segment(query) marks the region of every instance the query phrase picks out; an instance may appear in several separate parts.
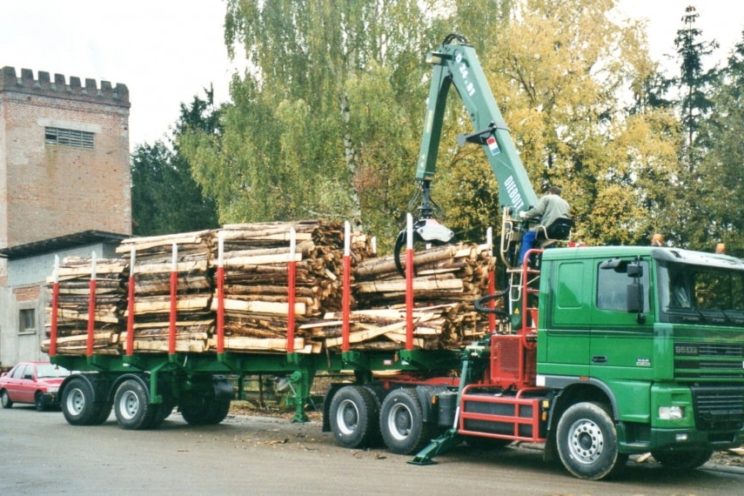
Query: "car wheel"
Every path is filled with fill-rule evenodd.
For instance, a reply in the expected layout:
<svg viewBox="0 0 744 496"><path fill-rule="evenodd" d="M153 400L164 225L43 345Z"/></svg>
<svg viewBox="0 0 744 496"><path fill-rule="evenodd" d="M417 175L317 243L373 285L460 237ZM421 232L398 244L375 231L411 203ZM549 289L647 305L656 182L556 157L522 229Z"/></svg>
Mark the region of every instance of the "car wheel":
<svg viewBox="0 0 744 496"><path fill-rule="evenodd" d="M618 453L617 435L614 422L603 405L591 402L582 402L571 406L563 414L558 421L557 434L557 446L560 459L566 469L575 476L582 479L599 480L604 478L611 474L616 468L621 468L626 457Z"/></svg>
<svg viewBox="0 0 744 496"><path fill-rule="evenodd" d="M149 404L149 397L147 389L137 380L133 379L128 379L121 383L117 389L114 398L114 410L119 426L125 429L140 430L148 428L152 423L154 416L157 412L157 408L153 404Z"/></svg>
<svg viewBox="0 0 744 496"><path fill-rule="evenodd" d="M60 405L67 422L72 425L92 425L96 417L97 410L94 403L94 393L92 388L88 381L79 377L70 380L68 384L64 387Z"/></svg>
<svg viewBox="0 0 744 496"><path fill-rule="evenodd" d="M2 390L1 392L0 390L0 404L1 404L3 408L8 409L12 407L14 402L10 399L9 395L6 390Z"/></svg>
<svg viewBox="0 0 744 496"><path fill-rule="evenodd" d="M40 412L45 411L47 408L47 400L46 396L42 393L38 391L35 395L35 402L34 400L35 409Z"/></svg>
<svg viewBox="0 0 744 496"><path fill-rule="evenodd" d="M665 451L652 451L652 455L656 460L662 464L664 468L675 471L693 470L705 464L711 457L714 451L710 450L674 451L667 450Z"/></svg>
<svg viewBox="0 0 744 496"><path fill-rule="evenodd" d="M348 448L358 448L368 446L374 439L379 437L379 407L372 393L364 387L358 386L344 386L336 392L332 399L329 412L331 429L338 444Z"/></svg>
<svg viewBox="0 0 744 496"><path fill-rule="evenodd" d="M423 411L414 390L406 388L400 388L389 393L382 404L380 415L380 429L384 443L390 451L399 454L411 454L417 452L430 438L429 428L423 421Z"/></svg>

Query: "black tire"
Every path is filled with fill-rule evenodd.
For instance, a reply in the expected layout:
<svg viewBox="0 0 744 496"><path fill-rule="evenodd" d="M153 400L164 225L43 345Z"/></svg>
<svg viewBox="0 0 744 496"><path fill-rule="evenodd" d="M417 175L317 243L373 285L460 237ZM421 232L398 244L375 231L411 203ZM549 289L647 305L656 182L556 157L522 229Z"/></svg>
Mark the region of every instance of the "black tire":
<svg viewBox="0 0 744 496"><path fill-rule="evenodd" d="M119 426L125 429L136 430L148 429L152 422L154 416L157 412L157 408L153 405L149 403L149 396L147 388L136 379L129 379L122 382L117 389L114 398L113 404L115 413Z"/></svg>
<svg viewBox="0 0 744 496"><path fill-rule="evenodd" d="M603 405L591 402L582 402L571 406L563 413L558 422L557 431L557 446L560 459L566 469L572 474L580 479L599 480L609 476L616 469L622 466L627 457L620 455L618 451L617 433L614 422Z"/></svg>
<svg viewBox="0 0 744 496"><path fill-rule="evenodd" d="M419 451L430 438L430 429L423 421L423 410L415 393L412 389L400 388L389 393L382 404L380 415L380 430L384 443L390 451L399 454L411 454Z"/></svg>
<svg viewBox="0 0 744 496"><path fill-rule="evenodd" d="M13 402L10 398L9 395L6 390L2 390L1 392L0 390L0 403L4 409L8 409L13 407Z"/></svg>
<svg viewBox="0 0 744 496"><path fill-rule="evenodd" d="M172 412L175 405L174 401L171 399L166 399L164 398L162 403L157 405L157 413L155 414L150 428L156 429L156 428L160 427L165 420Z"/></svg>
<svg viewBox="0 0 744 496"><path fill-rule="evenodd" d="M46 396L40 392L35 393L34 403L35 409L40 412L42 412L46 410L48 406Z"/></svg>
<svg viewBox="0 0 744 496"><path fill-rule="evenodd" d="M62 394L60 406L67 422L72 425L93 425L97 419L97 415L100 415L100 409L94 403L94 392L88 381L79 377L70 380L65 387Z"/></svg>
<svg viewBox="0 0 744 496"><path fill-rule="evenodd" d="M714 450L704 450L680 451L673 451L669 450L659 451L652 451L652 457L662 464L665 469L676 471L692 470L698 468L706 463L712 456Z"/></svg>
<svg viewBox="0 0 744 496"><path fill-rule="evenodd" d="M188 424L197 426L218 424L224 420L229 412L230 400L217 400L213 398L205 397L200 398L189 398L183 401L179 405L179 409L184 419Z"/></svg>
<svg viewBox="0 0 744 496"><path fill-rule="evenodd" d="M329 410L329 417L331 428L337 443L342 446L353 449L366 447L373 443L379 436L379 406L373 394L367 389L361 386L344 386L334 393Z"/></svg>

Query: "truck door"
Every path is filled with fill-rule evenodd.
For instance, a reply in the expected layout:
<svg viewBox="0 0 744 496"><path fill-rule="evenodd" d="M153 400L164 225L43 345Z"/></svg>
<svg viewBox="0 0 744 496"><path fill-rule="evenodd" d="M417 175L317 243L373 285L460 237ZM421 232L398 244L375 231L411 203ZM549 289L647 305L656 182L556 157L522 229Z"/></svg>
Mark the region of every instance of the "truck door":
<svg viewBox="0 0 744 496"><path fill-rule="evenodd" d="M590 352L591 376L603 379L644 379L651 373L653 353L653 316L651 312L651 274L649 262L641 260L642 275L636 279L629 277L627 268L634 260L613 259L613 260L596 260L593 267L595 275L595 294L594 303L591 313L592 327ZM628 285L640 283L642 287L637 289L643 293L643 312L628 312Z"/></svg>
<svg viewBox="0 0 744 496"><path fill-rule="evenodd" d="M552 263L547 275L550 279L548 282L549 294L541 297L540 314L548 316L540 333L538 351L540 355L538 372L547 375L586 376L589 372L588 362L590 345L590 316L592 288L591 265L585 260L558 260Z"/></svg>

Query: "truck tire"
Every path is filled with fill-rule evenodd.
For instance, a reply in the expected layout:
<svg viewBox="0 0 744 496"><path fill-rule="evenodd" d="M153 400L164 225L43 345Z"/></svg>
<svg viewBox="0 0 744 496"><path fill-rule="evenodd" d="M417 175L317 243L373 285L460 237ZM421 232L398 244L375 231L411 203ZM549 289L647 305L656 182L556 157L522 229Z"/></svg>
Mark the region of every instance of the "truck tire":
<svg viewBox="0 0 744 496"><path fill-rule="evenodd" d="M62 394L60 406L67 422L72 425L94 425L100 413L100 408L94 404L94 392L89 382L85 379L81 377L75 377L68 382L65 386Z"/></svg>
<svg viewBox="0 0 744 496"><path fill-rule="evenodd" d="M172 412L175 405L173 400L168 398L164 398L162 403L157 405L157 413L154 415L152 423L150 427L154 429L158 428Z"/></svg>
<svg viewBox="0 0 744 496"><path fill-rule="evenodd" d="M0 390L0 403L4 409L8 409L13 407L13 402L10 398L9 394L6 390L2 390L1 392Z"/></svg>
<svg viewBox="0 0 744 496"><path fill-rule="evenodd" d="M608 476L617 468L621 467L627 458L623 455L619 454L616 429L612 419L603 405L592 402L582 402L573 405L567 409L559 419L557 429L557 446L560 459L566 469L572 474L580 479L599 480Z"/></svg>
<svg viewBox="0 0 744 496"><path fill-rule="evenodd" d="M154 416L157 412L157 408L148 402L149 398L147 389L137 379L127 379L119 385L114 396L114 410L119 426L125 429L139 430L146 429L151 425Z"/></svg>
<svg viewBox="0 0 744 496"><path fill-rule="evenodd" d="M111 413L112 409L112 402L108 401L109 402L94 404L95 413L89 425L100 425L106 422Z"/></svg>
<svg viewBox="0 0 744 496"><path fill-rule="evenodd" d="M419 451L430 438L430 428L423 421L423 409L413 389L401 388L389 393L382 404L380 415L380 429L384 443L390 451L399 454L411 454Z"/></svg>
<svg viewBox="0 0 744 496"><path fill-rule="evenodd" d="M668 470L677 471L692 470L698 468L706 463L712 457L713 450L704 450L680 451L673 451L669 450L659 451L652 451L652 456Z"/></svg>
<svg viewBox="0 0 744 496"><path fill-rule="evenodd" d="M335 393L331 402L329 413L331 430L338 444L347 448L360 448L369 446L379 435L379 410L377 401L369 390L361 386L344 386Z"/></svg>

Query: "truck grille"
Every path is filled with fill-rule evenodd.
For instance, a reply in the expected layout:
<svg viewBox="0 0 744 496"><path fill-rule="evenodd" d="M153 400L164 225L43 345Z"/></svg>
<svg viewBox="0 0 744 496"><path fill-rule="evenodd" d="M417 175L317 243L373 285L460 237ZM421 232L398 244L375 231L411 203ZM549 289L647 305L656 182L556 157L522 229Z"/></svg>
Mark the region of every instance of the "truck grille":
<svg viewBox="0 0 744 496"><path fill-rule="evenodd" d="M696 428L703 430L739 430L744 424L744 387L695 386L691 388L695 413Z"/></svg>
<svg viewBox="0 0 744 496"><path fill-rule="evenodd" d="M707 344L687 342L677 342L674 346L674 357L675 377L682 380L689 379L697 381L729 379L744 379L744 346L737 344Z"/></svg>

